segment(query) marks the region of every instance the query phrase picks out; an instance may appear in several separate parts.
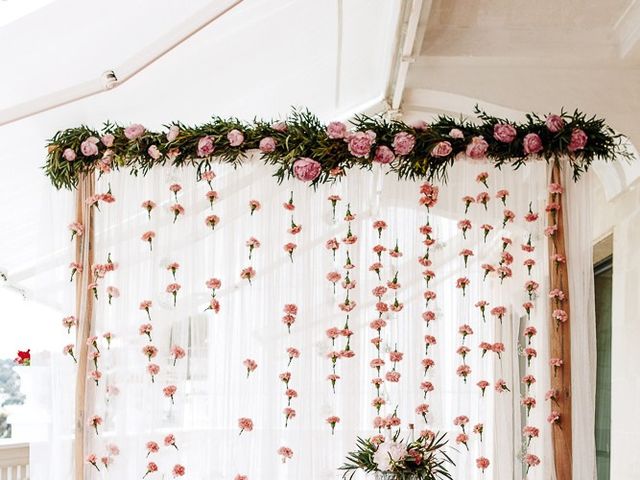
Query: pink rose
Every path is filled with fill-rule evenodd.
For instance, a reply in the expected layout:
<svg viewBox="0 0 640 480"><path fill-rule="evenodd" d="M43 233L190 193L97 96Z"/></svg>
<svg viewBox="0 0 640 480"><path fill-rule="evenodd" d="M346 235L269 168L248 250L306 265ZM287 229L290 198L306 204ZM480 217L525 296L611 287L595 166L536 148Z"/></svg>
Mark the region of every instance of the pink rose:
<svg viewBox="0 0 640 480"><path fill-rule="evenodd" d="M431 150L431 155L435 157L446 157L452 152L452 148L451 144L447 141L441 141Z"/></svg>
<svg viewBox="0 0 640 480"><path fill-rule="evenodd" d="M495 139L503 143L511 143L516 137L517 133L515 129L512 125L506 124L495 124L494 127L494 133L493 135Z"/></svg>
<svg viewBox="0 0 640 480"><path fill-rule="evenodd" d="M264 153L270 153L274 152L276 147L276 143L274 139L271 137L266 137L260 140L259 147L260 151Z"/></svg>
<svg viewBox="0 0 640 480"><path fill-rule="evenodd" d="M584 149L587 143L588 137L584 131L576 128L572 131L570 144L568 146L568 150L572 152Z"/></svg>
<svg viewBox="0 0 640 480"><path fill-rule="evenodd" d="M386 146L381 146L376 149L374 161L378 162L382 164L389 164L396 158L392 150Z"/></svg>
<svg viewBox="0 0 640 480"><path fill-rule="evenodd" d="M344 139L348 141L348 148L351 154L356 157L364 158L368 157L373 143L375 139L375 133L370 131L366 132L355 132Z"/></svg>
<svg viewBox="0 0 640 480"><path fill-rule="evenodd" d="M545 122L547 128L551 133L556 133L563 129L565 122L561 116L553 114L551 114L546 117Z"/></svg>
<svg viewBox="0 0 640 480"><path fill-rule="evenodd" d="M452 138L459 139L464 139L464 135L462 131L456 128L452 128L454 129L451 129L448 135Z"/></svg>
<svg viewBox="0 0 640 480"><path fill-rule="evenodd" d="M243 133L236 129L234 129L227 133L227 138L229 142L230 146L235 147L240 146L244 141L244 137Z"/></svg>
<svg viewBox="0 0 640 480"><path fill-rule="evenodd" d="M320 163L312 159L308 158L299 158L294 162L293 167L293 171L296 178L302 181L312 181L316 179L320 174L322 168Z"/></svg>
<svg viewBox="0 0 640 480"><path fill-rule="evenodd" d="M482 136L475 136L467 146L466 151L467 156L473 159L481 159L485 157L489 146Z"/></svg>
<svg viewBox="0 0 640 480"><path fill-rule="evenodd" d="M149 156L153 158L154 160L158 160L162 155L160 151L156 145L152 145L148 148L148 152Z"/></svg>
<svg viewBox="0 0 640 480"><path fill-rule="evenodd" d="M98 154L97 139L96 140L95 138L96 142L95 144L91 139L87 139L81 143L81 147L80 148L83 155L87 157L93 156Z"/></svg>
<svg viewBox="0 0 640 480"><path fill-rule="evenodd" d="M180 132L179 127L175 125L172 125L169 129L169 130L166 136L168 142L172 142L175 141L178 136Z"/></svg>
<svg viewBox="0 0 640 480"><path fill-rule="evenodd" d="M523 146L525 154L535 154L543 150L543 146L541 138L535 133L529 133L524 137L523 142Z"/></svg>
<svg viewBox="0 0 640 480"><path fill-rule="evenodd" d="M397 155L408 155L413 149L415 145L415 138L412 134L405 132L400 132L395 135L393 143L393 149Z"/></svg>
<svg viewBox="0 0 640 480"><path fill-rule="evenodd" d="M110 134L106 134L101 137L101 142L108 148L110 148L113 144L115 138L114 135Z"/></svg>
<svg viewBox="0 0 640 480"><path fill-rule="evenodd" d="M327 134L330 139L341 139L345 137L347 133L347 127L344 123L335 121L329 123L327 127Z"/></svg>
<svg viewBox="0 0 640 480"><path fill-rule="evenodd" d="M206 157L211 155L215 149L213 138L209 136L205 136L200 138L198 142L197 151L197 155L200 157Z"/></svg>
<svg viewBox="0 0 640 480"><path fill-rule="evenodd" d="M145 129L142 125L138 124L132 124L124 129L124 134L126 138L130 140L134 140L140 137L145 133Z"/></svg>
<svg viewBox="0 0 640 480"><path fill-rule="evenodd" d="M66 148L63 152L62 157L66 160L70 162L75 160L76 158L76 154L74 150L70 148Z"/></svg>

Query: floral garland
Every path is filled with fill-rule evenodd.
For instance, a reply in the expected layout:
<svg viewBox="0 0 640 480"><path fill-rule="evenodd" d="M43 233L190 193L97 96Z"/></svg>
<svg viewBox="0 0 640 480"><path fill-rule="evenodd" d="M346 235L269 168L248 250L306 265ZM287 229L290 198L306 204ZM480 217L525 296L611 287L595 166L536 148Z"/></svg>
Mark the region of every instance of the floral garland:
<svg viewBox="0 0 640 480"><path fill-rule="evenodd" d="M187 126L178 122L169 125L166 132L151 132L138 123L125 127L107 122L100 132L85 126L59 131L48 142L48 155L44 170L56 188L75 189L80 175L94 171L107 172L127 166L134 175L145 174L156 165L196 166L198 173L209 170L212 162L224 162L238 167L250 151L259 150L264 162L276 168L274 175L280 182L293 176L312 185L335 181L349 169L355 167L371 169L374 163L384 164L401 179L446 180L448 168L458 156L465 155L473 159L487 159L497 168L507 164L516 169L528 161L538 159L566 158L576 181L595 160L614 161L617 157L632 158L623 143L623 136L614 132L602 119L587 116L577 110L572 114L549 115L543 118L535 114L527 114L525 123L517 123L488 115L476 108L479 124L440 115L434 123L418 122L411 125L379 117L359 116L352 122L352 129L342 122L332 122L325 126L309 111L294 111L286 121L274 123L258 120L248 124L237 119L212 118L211 122L198 126Z"/></svg>

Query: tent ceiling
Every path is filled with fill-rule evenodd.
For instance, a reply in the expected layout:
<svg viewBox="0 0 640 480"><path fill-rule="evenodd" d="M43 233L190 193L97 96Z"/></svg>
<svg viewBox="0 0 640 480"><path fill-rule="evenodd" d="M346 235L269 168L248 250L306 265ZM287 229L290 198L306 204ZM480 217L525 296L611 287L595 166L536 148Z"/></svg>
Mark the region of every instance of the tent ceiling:
<svg viewBox="0 0 640 480"><path fill-rule="evenodd" d="M53 211L62 211L72 196L64 193L51 195L48 181L40 170L45 154L43 142L57 130L83 123L98 127L106 118L124 123L136 121L155 129L174 119L190 123L206 121L212 114L242 118L286 116L292 106L305 106L329 121L383 100L393 57L401 1L380 0L317 1L305 0L282 0L274 2L247 0L116 89L0 127L0 162L10 174L1 176L0 201L4 206L2 217L3 234L0 238L0 267L20 282L32 275L34 266L52 260L46 244ZM165 0L142 1L114 0L107 4L80 0L59 0L0 28L0 44L13 46L0 50L0 64L7 66L0 77L0 110L56 90L63 89L94 78L117 66L208 6L207 0L180 2ZM59 219L58 228L66 226L71 215ZM34 37L42 39L35 48ZM68 263L68 257L55 260Z"/></svg>

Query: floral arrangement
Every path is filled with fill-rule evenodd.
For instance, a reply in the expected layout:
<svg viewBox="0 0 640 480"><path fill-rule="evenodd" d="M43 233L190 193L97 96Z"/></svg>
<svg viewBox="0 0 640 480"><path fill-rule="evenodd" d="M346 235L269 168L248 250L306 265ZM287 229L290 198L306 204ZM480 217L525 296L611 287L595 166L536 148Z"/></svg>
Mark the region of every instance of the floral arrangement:
<svg viewBox="0 0 640 480"><path fill-rule="evenodd" d="M455 465L444 450L447 443L444 434L421 436L415 440L405 440L399 439L400 433L399 429L387 438L381 435L377 435L369 439L357 438L357 450L348 453L345 463L338 469L344 471L343 479L352 479L359 469L367 473L377 472L386 474L385 478L396 480L429 480L452 479L451 475L447 470L447 464Z"/></svg>
<svg viewBox="0 0 640 480"><path fill-rule="evenodd" d="M566 158L576 180L597 159L612 161L618 157L631 158L620 134L616 134L603 120L578 111L542 117L528 113L526 122L518 123L488 115L476 108L478 123L442 115L432 123L421 122L411 125L398 121L363 115L354 118L351 130L343 122L332 122L325 126L309 111L294 111L286 121L273 123L261 120L248 123L235 119L212 118L211 122L198 126L187 126L177 121L167 126L167 132L151 132L138 123L124 127L107 121L101 131L82 126L59 131L47 142L48 155L44 170L56 188L74 189L80 175L97 170L103 173L126 166L133 175L144 175L156 165L197 166L198 177L216 161L239 166L246 157L248 151L259 150L264 162L275 167L274 176L280 181L293 176L312 185L336 181L352 167L371 169L375 163L384 164L401 179L446 180L448 168L458 156L465 155L473 159L488 159L498 168L507 165L517 168L530 160L539 159Z"/></svg>

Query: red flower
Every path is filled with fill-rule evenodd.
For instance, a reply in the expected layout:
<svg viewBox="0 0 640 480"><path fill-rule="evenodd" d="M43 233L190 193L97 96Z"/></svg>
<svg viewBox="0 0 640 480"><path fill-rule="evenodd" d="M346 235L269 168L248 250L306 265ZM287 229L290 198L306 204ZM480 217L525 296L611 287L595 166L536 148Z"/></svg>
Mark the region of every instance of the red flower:
<svg viewBox="0 0 640 480"><path fill-rule="evenodd" d="M29 366L31 360L30 349L26 350L28 351L19 351L17 352L17 356L14 361L16 364L25 366Z"/></svg>

